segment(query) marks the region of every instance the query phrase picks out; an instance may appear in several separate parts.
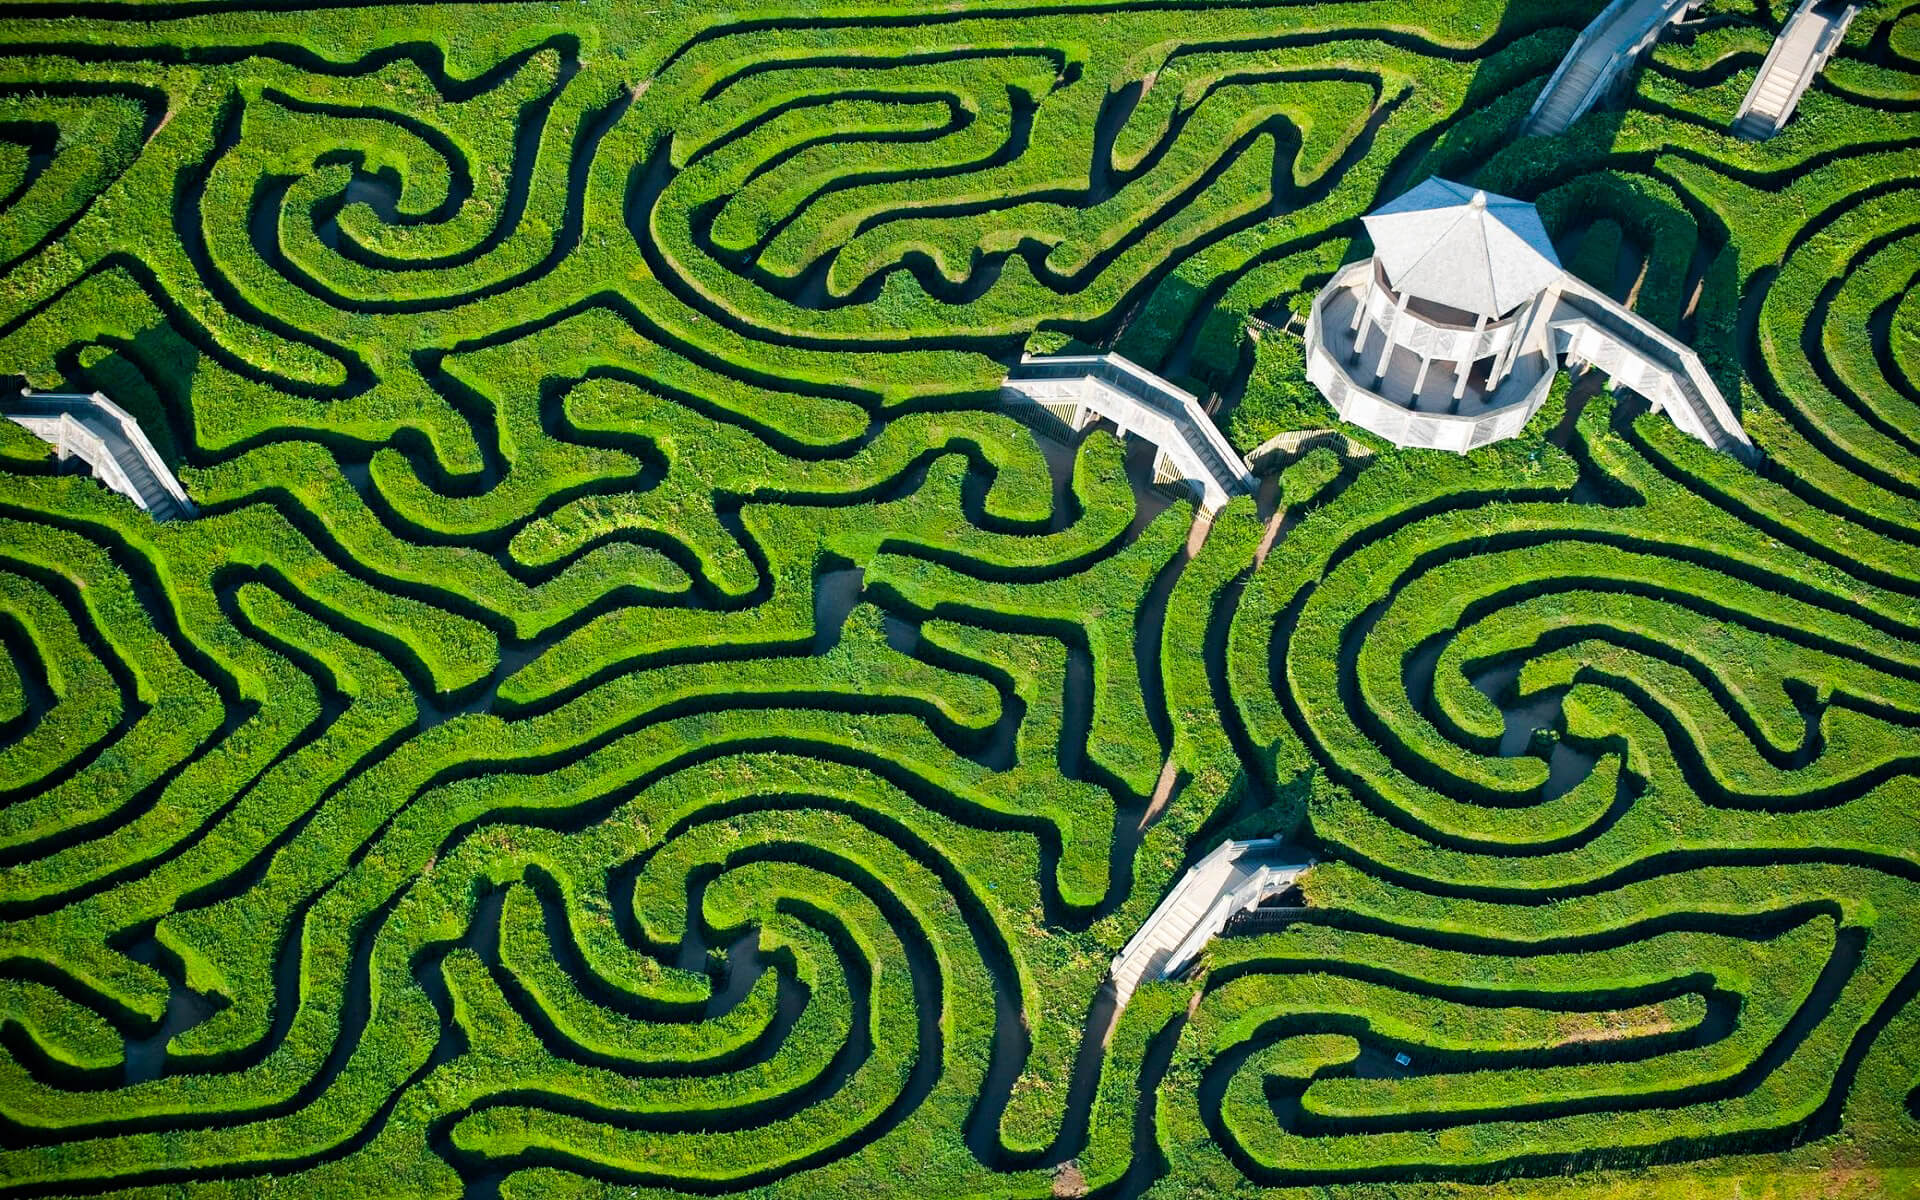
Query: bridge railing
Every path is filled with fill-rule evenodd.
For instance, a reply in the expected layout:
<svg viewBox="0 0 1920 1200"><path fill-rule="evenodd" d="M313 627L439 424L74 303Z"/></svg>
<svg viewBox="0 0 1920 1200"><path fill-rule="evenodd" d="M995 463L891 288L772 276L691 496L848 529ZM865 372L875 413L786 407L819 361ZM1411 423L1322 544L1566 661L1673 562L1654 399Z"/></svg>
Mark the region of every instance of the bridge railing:
<svg viewBox="0 0 1920 1200"><path fill-rule="evenodd" d="M1682 11L1701 0L1666 0L1652 22L1638 34L1631 44L1613 53L1579 97L1572 110L1574 120L1588 111L1615 85L1622 71L1657 39L1660 30ZM1521 125L1523 130L1530 126L1544 109L1565 76L1602 31L1607 29L1638 0L1612 0L1577 36L1529 110Z"/></svg>
<svg viewBox="0 0 1920 1200"><path fill-rule="evenodd" d="M1137 432L1153 434L1163 453L1179 458L1182 448L1197 468L1207 507L1217 507L1234 493L1252 490L1252 472L1201 407L1196 397L1116 354L1047 357L1025 356L1006 380L1006 386L1034 398L1046 397L1055 403L1070 398L1061 390L1103 389L1112 399L1108 406L1120 411L1107 413L1123 426L1132 425ZM1140 425L1162 426L1147 430Z"/></svg>
<svg viewBox="0 0 1920 1200"><path fill-rule="evenodd" d="M1277 870L1269 865L1263 865L1233 890L1222 894L1209 909L1203 919L1171 953L1163 967L1163 974L1173 975L1199 955L1209 941L1223 930L1234 913L1254 906L1297 874L1299 868L1293 867Z"/></svg>
<svg viewBox="0 0 1920 1200"><path fill-rule="evenodd" d="M1680 402L1687 406L1709 436L1703 440L1749 459L1757 452L1695 351L1648 321L1570 274L1561 282L1562 297L1605 337L1614 338L1664 371Z"/></svg>

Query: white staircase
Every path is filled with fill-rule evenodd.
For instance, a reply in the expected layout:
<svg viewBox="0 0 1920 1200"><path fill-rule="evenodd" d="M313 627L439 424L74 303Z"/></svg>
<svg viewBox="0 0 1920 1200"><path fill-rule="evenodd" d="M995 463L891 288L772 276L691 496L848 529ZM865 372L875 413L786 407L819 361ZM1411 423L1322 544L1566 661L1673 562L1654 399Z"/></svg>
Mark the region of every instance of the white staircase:
<svg viewBox="0 0 1920 1200"><path fill-rule="evenodd" d="M1758 459L1756 450L1696 353L1671 335L1570 273L1556 284L1559 295L1548 317L1555 353L1565 355L1568 366L1585 362L1601 369L1614 381L1649 399L1655 411L1664 412L1682 431L1716 449L1750 463Z"/></svg>
<svg viewBox="0 0 1920 1200"><path fill-rule="evenodd" d="M1557 86L1545 93L1545 101L1531 117L1526 131L1532 133L1557 133L1569 127L1583 113L1583 100L1588 107L1593 102L1588 99L1601 72L1599 67L1588 61L1576 60L1569 63Z"/></svg>
<svg viewBox="0 0 1920 1200"><path fill-rule="evenodd" d="M59 459L77 456L87 463L103 484L127 497L158 521L194 516L198 510L134 418L97 391L89 394L24 393L10 401L0 402L0 415L17 423L53 446Z"/></svg>
<svg viewBox="0 0 1920 1200"><path fill-rule="evenodd" d="M1111 420L1120 434L1136 433L1157 446L1156 482L1186 479L1198 490L1200 511L1212 514L1235 495L1250 493L1256 485L1248 466L1202 408L1197 397L1114 353L1098 355L1038 357L1025 354L1003 383L1003 394L1037 404L1075 431L1100 418Z"/></svg>
<svg viewBox="0 0 1920 1200"><path fill-rule="evenodd" d="M1520 131L1526 135L1550 136L1563 132L1590 109L1605 95L1621 75L1658 36L1662 29L1701 0L1613 0L1577 37L1530 111Z"/></svg>
<svg viewBox="0 0 1920 1200"><path fill-rule="evenodd" d="M1775 136L1790 118L1803 94L1840 44L1858 6L1829 0L1803 0L1774 42L1732 123L1733 134L1753 141Z"/></svg>
<svg viewBox="0 0 1920 1200"><path fill-rule="evenodd" d="M1167 979L1187 967L1211 938L1221 932L1230 917L1287 888L1311 862L1279 862L1275 857L1285 844L1275 839L1225 842L1202 859L1182 877L1112 963L1111 973L1120 1006L1124 1006L1139 983L1149 977Z"/></svg>

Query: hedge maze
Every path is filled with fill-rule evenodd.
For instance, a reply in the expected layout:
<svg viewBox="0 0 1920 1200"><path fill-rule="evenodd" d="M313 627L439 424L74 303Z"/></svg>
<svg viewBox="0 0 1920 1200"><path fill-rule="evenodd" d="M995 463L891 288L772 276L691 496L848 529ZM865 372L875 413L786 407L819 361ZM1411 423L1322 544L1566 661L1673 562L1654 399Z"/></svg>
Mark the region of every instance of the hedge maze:
<svg viewBox="0 0 1920 1200"><path fill-rule="evenodd" d="M1335 1196L1658 1194L1884 1195L1920 1186L1920 83L1920 12L1870 6L1780 137L1748 144L1725 132L1789 4L1713 0L1634 75L1627 97L1551 140L1509 133L1597 3L1371 0L1337 4L761 5L516 4L262 9L189 1L8 6L0 42L0 374L105 393L138 416L202 510L161 524L0 424L0 1196L929 1196L1216 1195L1290 1186ZM1570 266L1700 348L1764 457L1756 468L1714 454L1590 376L1565 385L1522 437L1460 457L1326 435L1256 464L1278 480L1193 533L1193 504L1149 487L1151 452L1101 432L1049 441L997 398L1022 348L1109 347L1208 396L1242 448L1325 423L1281 326L1354 247L1360 214L1433 172L1537 201ZM1106 966L1183 869L1223 837L1276 834L1317 856L1301 910L1256 915L1188 980L1146 984L1116 1017Z"/></svg>

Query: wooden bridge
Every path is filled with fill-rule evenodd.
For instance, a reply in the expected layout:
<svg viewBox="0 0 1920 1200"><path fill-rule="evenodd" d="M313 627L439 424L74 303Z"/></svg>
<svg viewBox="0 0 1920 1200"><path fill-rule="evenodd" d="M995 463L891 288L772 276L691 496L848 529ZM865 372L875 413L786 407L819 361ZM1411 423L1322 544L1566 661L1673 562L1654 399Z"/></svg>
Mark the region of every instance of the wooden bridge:
<svg viewBox="0 0 1920 1200"><path fill-rule="evenodd" d="M1803 0L1774 42L1732 123L1732 133L1750 140L1762 140L1776 135L1791 117L1802 96L1840 44L1858 6L1841 0Z"/></svg>
<svg viewBox="0 0 1920 1200"><path fill-rule="evenodd" d="M1521 130L1523 134L1545 136L1562 133L1604 97L1638 58L1658 37L1665 26L1681 17L1701 0L1613 0L1576 38L1530 110Z"/></svg>
<svg viewBox="0 0 1920 1200"><path fill-rule="evenodd" d="M1262 900L1286 890L1312 862L1281 860L1284 843L1276 839L1225 842L1199 861L1177 883L1113 962L1111 975L1121 1007L1144 978L1171 978L1187 968L1211 938L1220 933L1236 913L1257 906Z"/></svg>

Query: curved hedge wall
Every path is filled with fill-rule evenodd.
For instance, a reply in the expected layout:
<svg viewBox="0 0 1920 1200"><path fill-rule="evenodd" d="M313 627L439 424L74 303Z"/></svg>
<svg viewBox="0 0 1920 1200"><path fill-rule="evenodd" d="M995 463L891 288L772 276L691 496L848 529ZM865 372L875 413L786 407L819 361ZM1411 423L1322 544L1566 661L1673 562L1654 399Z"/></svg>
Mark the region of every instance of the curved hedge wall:
<svg viewBox="0 0 1920 1200"><path fill-rule="evenodd" d="M1869 8L1780 137L1745 144L1725 130L1788 6L1711 2L1632 76L1624 102L1547 141L1509 133L1598 2L958 3L330 5L300 11L188 2L10 7L0 36L0 377L105 392L136 415L199 505L198 519L159 524L0 423L0 1196L1154 1196L1892 1195L1918 1188L1920 1049L1920 241L1919 37L1911 12ZM1338 435L1288 377L1288 319L1361 242L1359 216L1433 171L1536 201L1572 268L1699 347L1764 456L1757 470L1711 453L1591 377L1564 382L1524 435L1459 458ZM1207 517L1154 481L1152 449L1096 429L1063 440L999 403L998 384L1024 347L1118 350L1193 390L1247 447L1293 429L1262 490ZM1226 837L1278 836L1316 860L1296 904L1212 945L1191 979L1147 982L1117 1014L1107 965L1185 869Z"/></svg>

